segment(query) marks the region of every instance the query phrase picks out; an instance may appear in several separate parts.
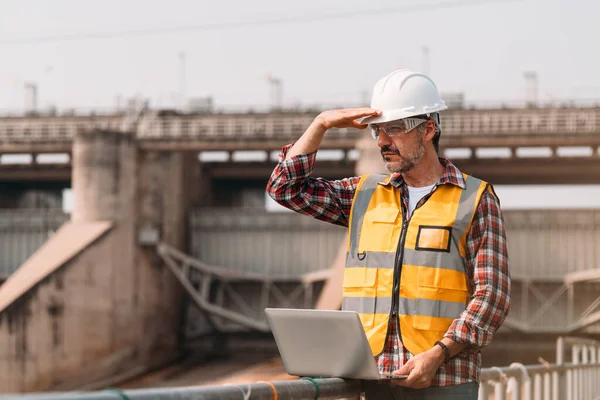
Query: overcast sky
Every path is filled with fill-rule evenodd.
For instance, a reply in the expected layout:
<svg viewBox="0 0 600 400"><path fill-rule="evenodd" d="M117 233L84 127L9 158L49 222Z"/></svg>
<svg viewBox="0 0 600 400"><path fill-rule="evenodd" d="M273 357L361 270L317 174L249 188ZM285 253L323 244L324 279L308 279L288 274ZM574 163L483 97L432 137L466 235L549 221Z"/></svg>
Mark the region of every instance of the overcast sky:
<svg viewBox="0 0 600 400"><path fill-rule="evenodd" d="M537 71L540 98L600 98L600 58L597 53L600 6L598 0L436 0L311 0L295 1L257 0L253 1L231 0L210 1L194 0L0 0L0 109L23 109L25 81L39 84L39 105L82 108L115 106L117 94L128 97L140 94L150 99L154 106L174 105L179 100L180 52L185 53L185 94L189 97L213 96L218 106L241 106L267 104L270 96L265 76L270 73L284 81L283 97L286 104L333 103L352 105L364 99L377 79L398 67L424 69L422 47L429 47L429 71L443 92L464 92L468 101L523 101L525 94L524 71ZM159 31L188 26L202 28L164 34L87 39L88 34L102 34L136 30ZM240 26L236 23L283 19L298 18L299 22L267 23ZM70 40L50 41L57 35L67 35ZM338 14L351 15L343 18L326 18ZM209 24L218 25L221 29L208 29Z"/></svg>
<svg viewBox="0 0 600 400"><path fill-rule="evenodd" d="M525 71L537 72L540 99L600 100L600 57L598 53L600 2L596 0L364 0L243 1L239 0L204 1L200 0L0 0L0 114L8 110L23 111L25 82L36 82L39 88L39 105L80 108L115 107L117 96L127 98L140 95L149 99L154 107L171 107L180 101L180 77L184 77L186 98L212 96L219 107L245 107L268 104L270 100L266 75L271 74L283 80L283 99L285 104L329 104L353 106L368 97L375 82L393 69L406 67L429 72L443 93L463 92L468 102L494 104L504 101L519 103L526 99ZM600 187L564 188L556 206L590 207L600 204ZM506 206L519 208L527 196L518 188L500 188ZM185 54L185 73L181 74L180 52ZM123 32L151 31L157 34L131 35ZM423 46L429 49L428 63L424 63ZM554 203L545 200L536 205L552 207Z"/></svg>

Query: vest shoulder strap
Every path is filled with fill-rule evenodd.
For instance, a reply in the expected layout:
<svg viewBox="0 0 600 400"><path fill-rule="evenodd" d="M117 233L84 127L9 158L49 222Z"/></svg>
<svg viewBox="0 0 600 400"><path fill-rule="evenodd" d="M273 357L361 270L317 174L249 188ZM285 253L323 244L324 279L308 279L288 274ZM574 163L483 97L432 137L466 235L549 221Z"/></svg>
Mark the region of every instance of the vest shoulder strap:
<svg viewBox="0 0 600 400"><path fill-rule="evenodd" d="M480 200L483 192L489 184L487 182L467 174L463 174L465 181L465 189L462 191L457 211L455 226L457 228L461 231L466 231L471 222Z"/></svg>
<svg viewBox="0 0 600 400"><path fill-rule="evenodd" d="M361 179L356 191L351 210L349 229L349 249L354 255L357 251L358 245L358 235L362 227L362 223L363 219L372 197L377 187L378 183L385 179L389 175L383 174L369 174L361 176Z"/></svg>

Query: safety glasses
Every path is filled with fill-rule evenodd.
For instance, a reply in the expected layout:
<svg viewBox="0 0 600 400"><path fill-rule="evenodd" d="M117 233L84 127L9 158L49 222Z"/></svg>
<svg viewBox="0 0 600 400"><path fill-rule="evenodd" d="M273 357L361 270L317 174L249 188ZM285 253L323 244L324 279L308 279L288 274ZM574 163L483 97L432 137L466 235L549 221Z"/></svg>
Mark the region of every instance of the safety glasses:
<svg viewBox="0 0 600 400"><path fill-rule="evenodd" d="M373 124L369 125L371 131L372 137L376 140L378 139L380 134L382 131L391 137L399 136L407 133L424 123L428 121L428 119L418 118L406 118L404 119L381 124Z"/></svg>

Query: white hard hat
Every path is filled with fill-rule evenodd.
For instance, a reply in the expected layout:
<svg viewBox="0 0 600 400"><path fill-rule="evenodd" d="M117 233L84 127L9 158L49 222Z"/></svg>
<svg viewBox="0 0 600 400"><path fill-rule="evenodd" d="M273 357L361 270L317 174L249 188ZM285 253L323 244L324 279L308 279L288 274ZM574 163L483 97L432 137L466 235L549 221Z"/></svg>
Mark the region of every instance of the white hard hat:
<svg viewBox="0 0 600 400"><path fill-rule="evenodd" d="M366 117L360 120L361 123L366 124L383 123L400 119L422 115L430 114L445 110L448 108L445 103L441 98L440 94L434 82L429 77L424 74L405 69L401 69L393 72L378 81L375 85L373 92L371 104L371 108L383 111L380 116Z"/></svg>

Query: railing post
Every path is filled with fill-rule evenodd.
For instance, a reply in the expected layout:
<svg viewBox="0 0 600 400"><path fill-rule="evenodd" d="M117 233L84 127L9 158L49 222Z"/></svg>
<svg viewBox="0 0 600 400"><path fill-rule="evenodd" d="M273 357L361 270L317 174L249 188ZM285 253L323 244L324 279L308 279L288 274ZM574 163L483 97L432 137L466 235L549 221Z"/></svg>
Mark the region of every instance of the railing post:
<svg viewBox="0 0 600 400"><path fill-rule="evenodd" d="M543 375L544 388L544 392L543 396L544 400L551 400L552 391L551 384L551 374L547 372Z"/></svg>
<svg viewBox="0 0 600 400"><path fill-rule="evenodd" d="M543 400L542 374L543 373L536 373L534 376L534 400Z"/></svg>
<svg viewBox="0 0 600 400"><path fill-rule="evenodd" d="M533 387L532 380L530 379L528 379L523 385L525 393L524 400L533 400Z"/></svg>
<svg viewBox="0 0 600 400"><path fill-rule="evenodd" d="M489 398L489 385L487 381L488 380L484 381L481 381L480 384L478 394L478 400L488 400Z"/></svg>
<svg viewBox="0 0 600 400"><path fill-rule="evenodd" d="M567 380L566 395L566 400L573 400L574 384L574 377L573 370L568 370L566 373Z"/></svg>
<svg viewBox="0 0 600 400"><path fill-rule="evenodd" d="M522 377L513 377L509 379L507 384L508 392L510 395L510 400L521 400L522 396L521 389L522 391Z"/></svg>
<svg viewBox="0 0 600 400"><path fill-rule="evenodd" d="M505 400L506 398L506 385L504 381L502 376L500 376L498 382L495 383L494 394L494 400Z"/></svg>
<svg viewBox="0 0 600 400"><path fill-rule="evenodd" d="M590 371L591 377L591 386L592 392L594 396L600 395L599 390L599 386L598 381L600 378L599 369L596 367ZM592 346L590 350L591 354L590 353L591 358L590 363L595 364L599 361L598 354L599 346Z"/></svg>
<svg viewBox="0 0 600 400"><path fill-rule="evenodd" d="M566 399L566 389L565 385L567 380L564 372L553 372L552 377L553 384L552 393L552 400L561 400ZM557 339L556 350L556 365L564 365L564 350L565 342L562 336Z"/></svg>
<svg viewBox="0 0 600 400"><path fill-rule="evenodd" d="M511 391L511 400L519 400L523 398L526 400L532 400L532 390L531 381L529 373L527 369L523 364L519 363L512 363L509 368L518 368L521 370L521 374L518 378L516 377L512 378L513 388L514 390Z"/></svg>
<svg viewBox="0 0 600 400"><path fill-rule="evenodd" d="M590 398L591 394L589 388L589 383L590 381L589 370L584 368L581 372L582 386L582 398ZM581 360L583 365L589 364L589 349L587 345L582 345L582 356Z"/></svg>
<svg viewBox="0 0 600 400"><path fill-rule="evenodd" d="M573 384L572 391L572 399L576 400L580 398L581 391L580 388L580 370L574 369L572 372L572 380ZM575 344L572 347L572 364L576 365L580 365L579 356L579 346Z"/></svg>

